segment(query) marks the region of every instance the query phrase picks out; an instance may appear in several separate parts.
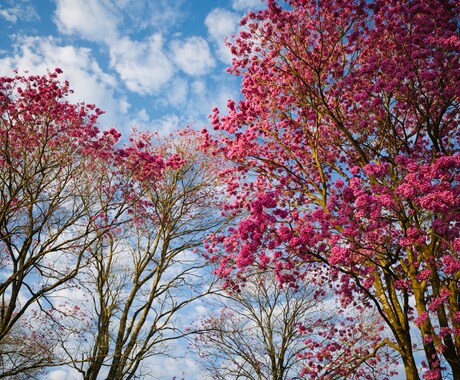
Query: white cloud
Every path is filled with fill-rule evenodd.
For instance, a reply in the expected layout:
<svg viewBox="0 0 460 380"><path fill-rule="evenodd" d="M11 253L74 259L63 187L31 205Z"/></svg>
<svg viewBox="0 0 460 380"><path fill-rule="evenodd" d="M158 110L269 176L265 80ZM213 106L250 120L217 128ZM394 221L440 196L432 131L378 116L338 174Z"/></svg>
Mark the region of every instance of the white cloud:
<svg viewBox="0 0 460 380"><path fill-rule="evenodd" d="M142 108L137 114L137 119L145 123L146 121L147 123L150 119L150 117L145 109L146 108Z"/></svg>
<svg viewBox="0 0 460 380"><path fill-rule="evenodd" d="M59 31L65 34L76 34L90 41L105 42L113 41L117 35L117 27L118 19L112 10L114 6L104 0L57 0L56 3L55 21L58 27Z"/></svg>
<svg viewBox="0 0 460 380"><path fill-rule="evenodd" d="M183 107L183 111L182 113L184 121L184 125L192 125L198 129L205 127L209 127L208 115L210 114L213 107L217 106L222 110L226 110L226 104L229 99L238 99L238 83L233 82L231 79L224 77L218 76L215 77L213 82L205 81L200 79L192 82L190 85L190 94L187 102Z"/></svg>
<svg viewBox="0 0 460 380"><path fill-rule="evenodd" d="M264 5L262 1L263 0L233 0L232 3L232 8L236 10L243 11L259 9Z"/></svg>
<svg viewBox="0 0 460 380"><path fill-rule="evenodd" d="M241 95L238 88L236 84L232 82L227 82L229 83L223 84L219 87L217 92L213 103L213 107L217 107L223 111L227 109L227 103L230 98L235 100L239 99Z"/></svg>
<svg viewBox="0 0 460 380"><path fill-rule="evenodd" d="M185 18L185 15L182 9L182 7L186 0L157 0L153 1L143 0L117 0L116 5L125 17L127 22L125 23L124 28L129 30L134 26L136 30L150 28L163 31L175 26Z"/></svg>
<svg viewBox="0 0 460 380"><path fill-rule="evenodd" d="M182 41L176 40L171 42L171 49L174 62L176 63L181 70L190 75L201 75L206 73L213 67L215 66L215 62L212 56L207 42L201 37L192 36Z"/></svg>
<svg viewBox="0 0 460 380"><path fill-rule="evenodd" d="M179 116L174 114L168 114L159 119L152 121L149 129L153 131L158 131L161 135L165 136L174 131L181 129L186 126L183 123L183 122Z"/></svg>
<svg viewBox="0 0 460 380"><path fill-rule="evenodd" d="M218 58L225 63L231 63L231 54L225 43L225 39L236 33L239 23L241 17L236 13L220 8L215 8L207 16L205 20L205 26L206 24L210 36L217 46Z"/></svg>
<svg viewBox="0 0 460 380"><path fill-rule="evenodd" d="M202 80L197 80L192 83L191 88L194 95L201 96L205 96L207 92L206 85L206 83Z"/></svg>
<svg viewBox="0 0 460 380"><path fill-rule="evenodd" d="M171 79L174 73L173 65L163 50L163 41L161 33L155 33L141 41L134 40L127 36L121 37L118 29L122 27L122 18L117 15L123 14L126 21L145 23L146 15L153 17L156 12L152 13L148 2L139 2L135 3L131 0L126 0L119 3L113 4L108 0L57 0L57 8L55 14L55 20L59 30L63 33L70 34L75 34L84 39L100 43L109 49L110 63L130 91L143 95L151 95L159 91L161 87ZM191 67L192 71L199 71L204 69L202 62L194 62ZM167 5L162 1L157 8L163 8ZM131 28L135 25L131 22Z"/></svg>
<svg viewBox="0 0 460 380"><path fill-rule="evenodd" d="M140 131L145 131L152 130L152 124L151 119L149 114L145 108L141 108L140 110L138 109L131 111L129 115L129 119L126 124L124 130L125 135L124 136L123 142L126 143L128 138L134 129Z"/></svg>
<svg viewBox="0 0 460 380"><path fill-rule="evenodd" d="M68 98L72 101L77 102L93 103L107 112L100 120L102 127L106 126L110 127L120 120L129 107L126 98L117 98L114 90L117 86L116 79L102 70L92 55L90 49L77 47L70 45L60 46L58 40L52 37L41 38L37 37L21 37L17 41L13 54L0 60L0 74L8 76L13 75L13 70L18 69L20 73L26 70L34 74L44 74L49 70L59 66L64 72L61 78L69 81L74 93Z"/></svg>
<svg viewBox="0 0 460 380"><path fill-rule="evenodd" d="M45 74L48 68L61 67L64 72L61 79L67 79L75 92L69 100L96 104L107 113L100 118L101 128L117 126L125 132L134 125L144 129L159 129L165 131L181 128L188 124L207 124L207 116L214 105L222 103L222 94L230 92L226 88L227 79L220 74L207 77L217 65L206 40L200 36L174 36L171 43L163 38L167 34L156 32L139 41L132 35L121 36L121 29L131 20L137 19L139 23L159 18L154 15L152 5L146 1L120 0L111 5L112 0L56 0L54 19L61 33L70 34L74 37L90 40L99 44L102 54L107 54L110 67L102 69L98 61L98 53L91 48L71 45L61 41L66 38L16 36L15 45L5 57L0 59L0 73L11 76L13 69L28 70L35 74ZM230 63L230 55L224 43L225 37L237 32L240 16L235 12L215 8L207 17L205 22L211 40L221 60ZM148 95L156 97L148 108L145 104L134 105L129 97L131 92L140 95L144 101ZM172 8L182 7L180 17L184 17L184 0L174 0ZM158 0L160 9L166 8L168 1ZM179 116L172 116L171 111L168 106L180 111ZM161 24L156 26L152 30L162 30ZM165 15L166 19L172 20L173 15ZM190 76L181 75L182 71Z"/></svg>
<svg viewBox="0 0 460 380"><path fill-rule="evenodd" d="M149 94L153 94L159 91L161 87L171 79L174 73L173 66L163 51L163 41L161 35L157 33L150 36L147 40L140 42L134 41L127 37L122 38L111 45L110 50L111 66L117 71L129 90L144 95Z"/></svg>
<svg viewBox="0 0 460 380"><path fill-rule="evenodd" d="M176 347L173 355L178 358L159 356L150 358L148 365L151 369L151 374L159 374L155 377L158 379L170 380L171 379L193 379L210 380L211 378L200 369L194 360L186 356L187 354L184 349L180 350L180 348Z"/></svg>
<svg viewBox="0 0 460 380"><path fill-rule="evenodd" d="M12 23L16 23L17 21L16 9L9 8L11 9L1 9L0 12L0 16L4 18L7 21Z"/></svg>
<svg viewBox="0 0 460 380"><path fill-rule="evenodd" d="M35 21L40 19L35 8L29 4L27 0L17 1L8 0L1 4L0 5L0 18L4 18L8 22L15 24L18 20L31 21Z"/></svg>
<svg viewBox="0 0 460 380"><path fill-rule="evenodd" d="M120 102L119 107L121 113L123 114L127 114L129 111L131 107L131 105L128 100L126 94L119 99Z"/></svg>
<svg viewBox="0 0 460 380"><path fill-rule="evenodd" d="M58 369L57 370L53 370L51 371L47 374L47 378L50 380L76 380L81 378L76 371L70 369L66 370Z"/></svg>
<svg viewBox="0 0 460 380"><path fill-rule="evenodd" d="M209 34L214 38L218 38L222 39L234 33L235 33L240 20L240 17L235 13L228 10L219 8L215 8L208 14L205 20L205 25L207 26Z"/></svg>
<svg viewBox="0 0 460 380"><path fill-rule="evenodd" d="M170 86L165 91L166 97L169 105L178 108L182 107L186 103L188 99L189 90L189 86L188 81L180 77L176 77L175 79L170 82Z"/></svg>

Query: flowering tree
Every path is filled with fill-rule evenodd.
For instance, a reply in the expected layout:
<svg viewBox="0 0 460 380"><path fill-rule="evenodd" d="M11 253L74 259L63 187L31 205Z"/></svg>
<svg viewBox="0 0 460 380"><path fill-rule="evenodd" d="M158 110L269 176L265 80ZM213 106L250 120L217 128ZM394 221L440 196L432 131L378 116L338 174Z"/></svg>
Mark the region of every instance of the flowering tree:
<svg viewBox="0 0 460 380"><path fill-rule="evenodd" d="M221 116L216 108L212 117L213 128L222 132L217 139L204 132L208 139L205 145L235 164L225 172L228 193L233 197L228 209L236 212L244 208L248 214L228 235L217 237L210 250L221 256L219 274L225 278L254 264L273 264L280 282L291 282L302 276L301 263L326 263L337 276L336 285L345 305L355 303L358 307L370 303L376 307L392 334L391 346L399 353L408 379L440 379L445 367L445 375L460 380L460 173L460 139L459 116L460 74L459 3L455 1L389 0L363 1L267 0L267 9L246 15L241 22L245 27L230 45L234 57L231 72L242 77L242 101L228 101L228 115ZM413 353L420 348L425 352L424 368L419 369ZM412 332L417 332L422 342L413 341Z"/></svg>
<svg viewBox="0 0 460 380"><path fill-rule="evenodd" d="M80 322L81 326L72 321L73 330L66 329L62 345L72 366L79 371L86 380L94 380L104 376L110 379L128 379L152 376L146 359L154 355L168 355L168 342L193 333L189 328L191 320L180 321L178 314L194 301L214 291L213 279L206 267L206 262L194 249L201 245L204 238L222 226L224 222L219 210L221 199L218 190L217 168L215 162L200 152L201 135L191 130L186 130L163 139L152 133L134 134L130 141L130 145L117 151L119 172L126 178L123 195L133 206L120 218L125 221L120 227L105 232L102 237L89 248L92 258L91 262L79 276L80 284L90 295L90 304L85 306L79 305L80 312L88 317Z"/></svg>
<svg viewBox="0 0 460 380"><path fill-rule="evenodd" d="M23 316L13 327L0 343L0 360L1 378L5 378L23 380L38 378L44 373L46 367L55 361L54 347L53 342L49 340L50 329L46 321L38 319L34 315L26 320Z"/></svg>
<svg viewBox="0 0 460 380"><path fill-rule="evenodd" d="M388 368L393 364L393 360L383 351L377 352L383 345L370 349L363 343L378 339L380 333L378 320L369 315L358 322L355 318L347 319L337 311L331 292L308 280L297 288L287 285L280 286L273 271L255 269L249 274L245 273L245 278L238 288L228 288L220 297L221 303L215 312L202 321L203 331L195 340L194 348L197 349L201 365L215 379L287 380L293 378L326 379L352 379L366 376L370 378L381 378L390 372Z"/></svg>
<svg viewBox="0 0 460 380"><path fill-rule="evenodd" d="M112 147L119 135L115 131L99 132L96 123L101 111L92 105L72 104L64 99L70 92L68 83L61 83L57 79L60 69L45 76L20 76L0 78L0 263L1 267L0 284L0 358L3 366L10 362L12 367L3 367L2 374L20 376L18 371L47 364L38 360L40 350L36 351L35 357L12 361L8 349L22 331L29 331L30 337L37 336L37 345L43 331L34 331L34 323L25 323L32 313L53 309L53 294L70 283L84 264L89 247L98 239L101 233L115 223L118 214L122 213L125 206L114 201L110 195L104 198L94 196L93 188L106 188L94 174L105 170L105 164L113 156ZM17 357L22 352L32 354L37 346L31 343L29 347L24 344L16 349ZM45 358L53 358L48 352Z"/></svg>

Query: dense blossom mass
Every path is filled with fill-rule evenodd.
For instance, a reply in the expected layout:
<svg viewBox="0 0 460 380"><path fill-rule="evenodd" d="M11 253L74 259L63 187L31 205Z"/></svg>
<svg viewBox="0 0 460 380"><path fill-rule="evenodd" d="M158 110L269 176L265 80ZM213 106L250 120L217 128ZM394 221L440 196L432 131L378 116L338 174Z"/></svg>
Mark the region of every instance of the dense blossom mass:
<svg viewBox="0 0 460 380"><path fill-rule="evenodd" d="M344 305L371 306L377 309L392 334L387 343L401 356L407 379L441 379L442 375L460 379L460 139L459 118L460 72L459 3L455 1L319 1L298 0L282 1L268 0L266 9L248 14L241 22L243 29L229 44L234 57L230 72L242 77L242 101L229 100L226 115L216 108L210 118L217 135L202 131L207 137L206 148L234 164L223 173L231 199L227 211L241 217L238 226L214 238L209 249L220 263L217 273L230 280L234 274L244 276L245 269L256 265L273 268L281 283L294 283L314 268L326 265L336 280L329 280L340 295ZM413 355L420 349L426 354L421 366Z"/></svg>

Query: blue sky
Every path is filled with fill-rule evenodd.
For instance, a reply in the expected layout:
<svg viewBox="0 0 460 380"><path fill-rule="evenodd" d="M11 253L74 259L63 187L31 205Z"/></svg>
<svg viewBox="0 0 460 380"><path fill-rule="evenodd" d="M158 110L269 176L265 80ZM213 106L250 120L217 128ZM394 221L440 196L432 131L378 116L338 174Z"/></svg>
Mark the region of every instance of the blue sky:
<svg viewBox="0 0 460 380"><path fill-rule="evenodd" d="M163 133L189 125L199 128L207 124L207 117L215 105L223 107L228 99L238 97L240 81L224 72L232 60L223 39L237 31L240 18L244 13L261 5L259 0L36 0L1 0L0 5L0 75L11 76L14 68L40 74L59 66L64 72L62 79L67 79L75 91L72 100L95 104L107 113L100 120L102 129L116 126L126 137L132 127L144 130L159 130Z"/></svg>

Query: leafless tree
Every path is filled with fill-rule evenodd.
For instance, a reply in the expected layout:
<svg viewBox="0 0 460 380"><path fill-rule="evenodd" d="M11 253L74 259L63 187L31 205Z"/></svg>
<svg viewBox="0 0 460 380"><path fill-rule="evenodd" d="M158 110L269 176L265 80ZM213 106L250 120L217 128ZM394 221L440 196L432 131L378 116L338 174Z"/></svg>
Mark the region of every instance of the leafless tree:
<svg viewBox="0 0 460 380"><path fill-rule="evenodd" d="M192 345L202 367L213 379L222 380L240 379L259 380L286 380L295 378L310 379L356 379L360 378L379 379L385 376L381 370L371 365L376 362L377 350L370 352L362 348L362 343L373 339L376 333L381 334L377 320L371 313L365 313L362 318L355 318L353 324L347 324L347 317L337 312L337 303L330 290L306 280L298 288L287 285L281 286L272 271L255 269L249 272L243 282L237 282L224 293L220 295L220 307L214 307L215 311L202 321L202 333L194 340ZM342 341L341 348L332 342ZM354 323L361 319L360 325Z"/></svg>
<svg viewBox="0 0 460 380"><path fill-rule="evenodd" d="M315 286L307 286L296 289L285 286L280 286L272 272L255 271L247 277L243 286L229 291L222 297L222 309L203 321L204 332L196 341L196 346L199 352L201 365L216 379L262 379L283 380L299 375L302 369L301 356L305 349L303 330L310 329L322 321L332 318L333 311L324 310L325 295Z"/></svg>
<svg viewBox="0 0 460 380"><path fill-rule="evenodd" d="M193 249L202 245L206 235L222 227L224 221L219 212L220 197L215 161L199 152L199 136L189 131L188 135L178 136L159 141L152 135L143 135L135 139L135 144L142 146L140 152L161 157L166 161L179 160L180 164L167 166L157 178L141 178L133 189L131 196L137 198L137 204L125 216L129 221L120 228L107 233L91 247L93 260L84 275L80 277L82 285L87 289L91 302L84 314L89 314L90 328L66 337L63 345L70 363L86 380L107 379L130 379L149 376L144 370L148 365L146 359L153 355L167 355L169 342L194 332L185 328L192 322L178 320L178 314L194 301L214 291L212 277L204 259Z"/></svg>
<svg viewBox="0 0 460 380"><path fill-rule="evenodd" d="M51 73L47 76L0 78L0 280L0 378L13 375L19 377L21 371L35 370L53 362L54 358L49 352L41 358L26 356L39 346L25 342L14 348L14 342L19 343L18 337L28 329L30 334L40 335L42 332L26 327L32 312L45 312L53 306L52 296L55 292L69 285L86 261L86 253L100 236L101 232L112 227L125 205L115 202L109 188L104 187L114 140L111 135L100 133L95 125L99 111L94 111L92 106L71 104L63 99L69 91L68 84L61 84L57 79L57 73ZM105 189L106 197L96 196L95 188ZM102 221L100 215L111 215Z"/></svg>

